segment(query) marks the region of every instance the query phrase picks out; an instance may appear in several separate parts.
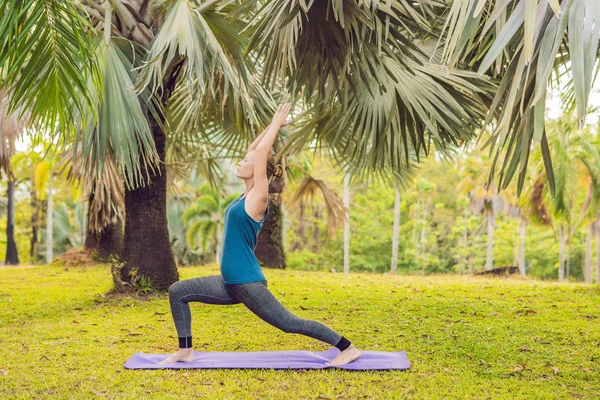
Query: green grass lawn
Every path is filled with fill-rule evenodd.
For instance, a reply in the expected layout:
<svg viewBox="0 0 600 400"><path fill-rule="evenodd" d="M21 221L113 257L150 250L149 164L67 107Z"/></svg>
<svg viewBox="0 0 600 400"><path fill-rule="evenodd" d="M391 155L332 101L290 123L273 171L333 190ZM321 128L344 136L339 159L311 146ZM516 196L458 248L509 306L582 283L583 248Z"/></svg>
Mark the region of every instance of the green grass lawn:
<svg viewBox="0 0 600 400"><path fill-rule="evenodd" d="M425 277L288 271L264 270L271 291L293 314L322 322L347 337L361 350L406 351L413 369L406 371L284 370L127 370L122 366L134 352L167 354L177 350L177 338L166 293L143 297L106 295L113 286L108 266L80 267L38 266L34 267L0 267L0 398L75 398L182 399L186 398L381 399L405 398L424 399L451 398L470 399L541 399L600 398L600 286L555 283L522 279L436 276ZM196 351L327 350L329 345L297 334L286 334L265 323L241 305L223 306L192 303L194 345ZM182 279L219 274L218 266L181 268Z"/></svg>

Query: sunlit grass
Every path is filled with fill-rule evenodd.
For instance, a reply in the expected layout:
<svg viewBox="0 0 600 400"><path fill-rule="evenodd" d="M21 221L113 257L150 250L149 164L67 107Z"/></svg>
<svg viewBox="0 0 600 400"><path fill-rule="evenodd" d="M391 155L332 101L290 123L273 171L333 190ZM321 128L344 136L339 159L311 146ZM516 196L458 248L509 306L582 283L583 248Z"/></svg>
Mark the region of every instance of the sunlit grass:
<svg viewBox="0 0 600 400"><path fill-rule="evenodd" d="M396 398L541 399L600 397L600 285L562 284L522 279L435 276L427 277L288 271L263 269L272 292L290 311L301 317L320 321L347 337L361 350L406 351L412 366L410 371L276 370L126 370L123 365L134 352L167 354L176 351L177 341L166 293L139 298L128 296L107 296L113 285L108 267L41 266L37 267L0 267L0 398L154 398L158 399L207 398L284 398L321 399ZM221 306L192 303L194 344L196 351L326 350L331 346L301 335L286 334L265 323L241 305ZM182 279L219 274L218 266L181 268Z"/></svg>

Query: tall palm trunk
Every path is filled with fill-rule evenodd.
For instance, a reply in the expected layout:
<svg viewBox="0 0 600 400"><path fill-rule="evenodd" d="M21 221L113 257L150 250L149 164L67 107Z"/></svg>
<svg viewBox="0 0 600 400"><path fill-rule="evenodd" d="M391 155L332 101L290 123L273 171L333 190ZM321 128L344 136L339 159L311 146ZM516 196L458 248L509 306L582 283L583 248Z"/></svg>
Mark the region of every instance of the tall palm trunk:
<svg viewBox="0 0 600 400"><path fill-rule="evenodd" d="M465 256L465 262L464 266L461 270L461 275L465 273L466 271L470 271L470 256L467 252L468 238L468 218L466 218L465 227L464 231L463 232L463 253Z"/></svg>
<svg viewBox="0 0 600 400"><path fill-rule="evenodd" d="M397 271L398 256L399 236L400 214L400 193L397 187L395 190L394 221L393 236L392 250L391 273L396 275Z"/></svg>
<svg viewBox="0 0 600 400"><path fill-rule="evenodd" d="M319 227L320 213L319 206L313 203L312 207L312 211L313 229L312 252L315 253L319 252L319 245L320 231Z"/></svg>
<svg viewBox="0 0 600 400"><path fill-rule="evenodd" d="M570 227L568 227L566 239L566 255L565 259L566 263L566 272L565 277L567 281L569 281L570 275L570 262L571 242Z"/></svg>
<svg viewBox="0 0 600 400"><path fill-rule="evenodd" d="M592 253L591 246L593 231L593 224L589 224L586 239L585 263L584 270L584 275L585 283L590 284L592 283Z"/></svg>
<svg viewBox="0 0 600 400"><path fill-rule="evenodd" d="M559 277L558 279L561 283L564 279L564 243L564 229L561 223L560 230L560 240L559 261Z"/></svg>
<svg viewBox="0 0 600 400"><path fill-rule="evenodd" d="M38 238L39 210L37 198L37 194L35 188L30 190L30 204L32 212L31 213L31 229L32 229L30 241L30 263L35 264L37 263L37 250Z"/></svg>
<svg viewBox="0 0 600 400"><path fill-rule="evenodd" d="M149 277L155 289L160 290L168 289L170 285L179 280L179 275L169 240L166 206L166 192L167 180L165 162L165 153L166 137L160 126L148 112L148 117L157 152L160 158L159 173L149 170L151 183L133 190L125 190L125 245L122 258L126 263L121 272L121 280L131 283L130 273L132 268L138 268L138 275Z"/></svg>
<svg viewBox="0 0 600 400"><path fill-rule="evenodd" d="M347 274L350 272L349 261L350 231L349 211L350 203L350 176L348 172L348 168L346 168L344 180L344 205L346 208L346 216L344 224L344 273Z"/></svg>
<svg viewBox="0 0 600 400"><path fill-rule="evenodd" d="M596 237L596 283L600 283L600 229L596 229L595 233Z"/></svg>
<svg viewBox="0 0 600 400"><path fill-rule="evenodd" d="M282 203L282 193L285 186L285 173L280 179L273 179L269 186L269 211L267 217L259 234L256 247L254 252L257 258L263 266L278 269L286 269L285 255L283 245L283 226ZM282 157L282 167L285 172L284 160Z"/></svg>
<svg viewBox="0 0 600 400"><path fill-rule="evenodd" d="M493 244L494 238L493 240L494 228L494 215L493 210L488 209L486 213L487 237L487 251L486 266L486 270L493 270Z"/></svg>
<svg viewBox="0 0 600 400"><path fill-rule="evenodd" d="M15 265L19 264L18 252L14 238L15 219L14 200L14 191L15 185L14 181L10 180L8 182L7 199L8 197L7 220L7 226L6 230L7 242L7 247L6 251L5 264L10 265Z"/></svg>
<svg viewBox="0 0 600 400"><path fill-rule="evenodd" d="M49 176L48 183L48 192L46 216L47 217L46 230L46 263L51 263L53 259L53 204L52 181L52 171Z"/></svg>
<svg viewBox="0 0 600 400"><path fill-rule="evenodd" d="M291 247L291 252L301 247L305 242L304 231L305 233L305 206L304 202L300 202L299 207L299 211L297 228L295 234L295 239Z"/></svg>
<svg viewBox="0 0 600 400"><path fill-rule="evenodd" d="M518 265L522 276L526 276L525 250L526 230L526 221L522 216L520 219L520 249L518 261Z"/></svg>

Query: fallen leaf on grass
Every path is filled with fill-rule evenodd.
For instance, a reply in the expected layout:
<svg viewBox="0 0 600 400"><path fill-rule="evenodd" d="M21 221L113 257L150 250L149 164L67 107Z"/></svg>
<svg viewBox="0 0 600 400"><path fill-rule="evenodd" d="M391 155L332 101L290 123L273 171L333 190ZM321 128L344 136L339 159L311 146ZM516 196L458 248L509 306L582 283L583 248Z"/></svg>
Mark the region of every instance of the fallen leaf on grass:
<svg viewBox="0 0 600 400"><path fill-rule="evenodd" d="M8 375L8 371L7 371L4 369L0 369L0 374L5 376Z"/></svg>
<svg viewBox="0 0 600 400"><path fill-rule="evenodd" d="M529 347L527 346L522 346L517 348L519 349L519 350L524 352L531 351Z"/></svg>
<svg viewBox="0 0 600 400"><path fill-rule="evenodd" d="M511 369L511 372L520 372L526 369L526 365L524 364L520 364L522 365L518 365Z"/></svg>
<svg viewBox="0 0 600 400"><path fill-rule="evenodd" d="M570 392L569 391L569 395L574 398L581 398L585 397L583 395Z"/></svg>

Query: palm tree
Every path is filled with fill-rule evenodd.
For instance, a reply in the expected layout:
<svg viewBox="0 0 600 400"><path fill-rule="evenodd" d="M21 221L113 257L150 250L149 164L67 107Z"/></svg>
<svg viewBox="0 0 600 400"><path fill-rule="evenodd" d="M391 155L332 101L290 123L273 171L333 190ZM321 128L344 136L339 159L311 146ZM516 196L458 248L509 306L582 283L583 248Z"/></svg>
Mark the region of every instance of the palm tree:
<svg viewBox="0 0 600 400"><path fill-rule="evenodd" d="M496 215L500 210L504 203L502 194L495 193L495 185L487 185L482 176L482 171L486 171L490 166L490 162L479 150L473 149L465 159L462 169L462 178L459 184L459 187L462 194L467 196L469 200L471 209L478 214L483 214L485 218L485 224L487 235L486 258L485 270L493 270L494 229L496 225Z"/></svg>
<svg viewBox="0 0 600 400"><path fill-rule="evenodd" d="M392 246L391 274L396 274L397 270L398 256L399 236L400 222L400 203L401 199L400 192L399 188L395 187L394 190L395 194L394 213L393 237Z"/></svg>
<svg viewBox="0 0 600 400"><path fill-rule="evenodd" d="M300 211L297 235L302 239L305 223L304 210L308 207L308 202L312 203L313 209L318 210L317 206L314 202L317 196L322 198L325 206L327 221L327 235L330 239L340 226L342 222L347 223L347 207L344 201L335 190L324 178L316 177L311 164L305 156L303 157L304 164L294 163L289 165L289 169L295 183L295 189L289 202L289 207L291 211ZM319 230L317 226L315 229L315 241L318 241ZM297 244L294 248L299 247Z"/></svg>
<svg viewBox="0 0 600 400"><path fill-rule="evenodd" d="M53 201L53 189L52 185L54 177L55 166L56 162L52 156L36 165L34 180L35 187L41 201L46 201L46 240L44 249L46 263L51 263L53 260L53 232L54 228L53 223L54 210Z"/></svg>
<svg viewBox="0 0 600 400"><path fill-rule="evenodd" d="M344 273L348 275L350 271L349 262L350 233L350 217L349 213L350 205L350 178L349 169L346 167L344 171L344 203L345 209L344 232Z"/></svg>
<svg viewBox="0 0 600 400"><path fill-rule="evenodd" d="M591 225L594 221L598 212L598 194L600 190L600 164L599 145L596 138L585 129L577 134L577 120L568 115L551 122L549 131L552 158L558 161L553 169L548 171L542 171L542 166L544 154L540 152L533 153L533 160L537 162L538 174L534 179L535 183L529 194L530 199L528 212L535 222L551 226L557 234L560 245L558 279L560 283L570 275L570 261L569 256L571 244L571 239L574 233L582 224ZM548 186L543 183L546 179L545 175L552 173L555 177L555 197L550 195ZM578 199L577 187L587 187L587 192L582 201ZM581 178L585 178L583 186ZM591 258L589 254L585 257Z"/></svg>
<svg viewBox="0 0 600 400"><path fill-rule="evenodd" d="M36 264L38 260L39 233L41 229L40 216L42 209L42 204L39 198L39 182L35 179L36 175L35 172L42 161L41 155L31 150L27 152L20 152L12 156L11 160L11 164L14 174L17 179L16 185L24 184L30 196L31 217L30 222L31 230L29 258L29 263Z"/></svg>
<svg viewBox="0 0 600 400"><path fill-rule="evenodd" d="M7 199L7 226L6 233L7 239L6 243L7 247L5 264L19 264L18 252L14 238L15 220L14 200L15 178L11 165L11 158L15 153L15 141L20 137L25 126L26 116L21 114L19 109L13 112L9 112L9 100L5 90L0 90L0 178L3 172L7 175L8 180Z"/></svg>

